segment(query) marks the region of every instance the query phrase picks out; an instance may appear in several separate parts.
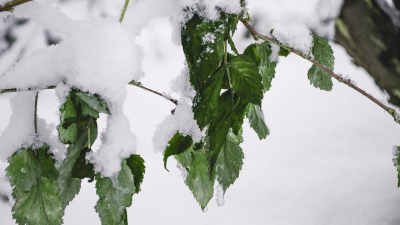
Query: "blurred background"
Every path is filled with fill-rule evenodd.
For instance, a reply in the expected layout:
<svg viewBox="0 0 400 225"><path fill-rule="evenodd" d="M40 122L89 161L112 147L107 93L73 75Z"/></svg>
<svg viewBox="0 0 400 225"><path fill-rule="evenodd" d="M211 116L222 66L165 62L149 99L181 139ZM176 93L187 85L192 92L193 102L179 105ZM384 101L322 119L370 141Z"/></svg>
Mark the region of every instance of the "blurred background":
<svg viewBox="0 0 400 225"><path fill-rule="evenodd" d="M261 142L246 121L244 125L244 142L242 146L245 156L244 165L239 178L227 191L224 205L219 208L214 198L209 204L207 212L202 212L183 180L174 160L168 160L169 173L163 168L162 154L154 153L151 140L156 127L175 107L169 101L132 86L127 87L129 94L125 104L125 114L129 117L131 128L137 137L138 145L137 153L146 160L146 173L141 192L133 197L133 204L128 210L129 224L230 224L234 225L245 224L400 224L400 191L397 187L397 171L392 162L392 147L400 144L400 128L387 113L366 98L346 86L335 81L332 92L324 92L310 85L306 75L311 63L293 54L285 58L281 58L270 91L266 93L262 104L267 124L272 134ZM260 28L275 20L288 24L296 22L304 24L312 31L330 40L335 56L335 72L350 76L360 87L397 110L400 106L400 0L247 0L253 26ZM170 83L180 72L184 65L183 49L171 41L171 31L170 18L158 18L151 21L135 40L142 47L145 54L142 64L145 76L141 81L144 85L160 92L171 94ZM62 37L27 20L15 18L3 12L4 23L0 27L0 76L21 59L29 56L39 50L62 41ZM75 20L96 17L119 16L124 0L40 0L41 3L56 7ZM93 208L97 200L93 183L84 181L80 194L67 206L63 224L101 224ZM13 224L9 196L11 188L5 175L6 162L0 162L0 224ZM58 109L60 105L52 89L40 92L39 116L56 125L60 122ZM11 112L9 100L15 93L0 94L0 133L6 128ZM253 39L239 23L234 39L240 53ZM106 126L104 115L99 122L100 131ZM145 0L131 0L130 7L135 7L135 3ZM9 0L0 0L1 5Z"/></svg>

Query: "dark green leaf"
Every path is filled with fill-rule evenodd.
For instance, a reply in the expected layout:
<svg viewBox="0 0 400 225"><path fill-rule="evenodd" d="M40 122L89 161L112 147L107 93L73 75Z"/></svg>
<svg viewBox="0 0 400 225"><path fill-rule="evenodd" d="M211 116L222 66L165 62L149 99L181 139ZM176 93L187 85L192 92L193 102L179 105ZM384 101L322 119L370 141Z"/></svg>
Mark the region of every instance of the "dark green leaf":
<svg viewBox="0 0 400 225"><path fill-rule="evenodd" d="M56 162L56 161L53 154L49 152L50 150L49 145L45 145L40 148L34 150L37 155L37 157L41 164L42 174L42 176L47 178L51 180L52 182L57 180L58 175L58 171L55 166Z"/></svg>
<svg viewBox="0 0 400 225"><path fill-rule="evenodd" d="M202 130L210 121L213 117L214 112L217 107L220 94L222 86L224 75L226 70L225 66L220 67L211 77L209 77L207 81L196 95L193 101L194 103L193 110L194 116L199 126Z"/></svg>
<svg viewBox="0 0 400 225"><path fill-rule="evenodd" d="M87 93L75 91L70 92L70 93L73 98L73 100L78 107L80 107L81 111L81 115L86 115L94 118L98 118L99 117L99 113L104 113L109 114L109 111L106 103L102 100L96 95L91 95Z"/></svg>
<svg viewBox="0 0 400 225"><path fill-rule="evenodd" d="M165 151L164 152L164 166L166 170L168 170L167 167L166 168L168 158L173 155L177 155L185 151L191 147L193 143L193 141L191 137L187 135L188 136L184 136L178 132L177 132L169 142Z"/></svg>
<svg viewBox="0 0 400 225"><path fill-rule="evenodd" d="M195 198L203 210L204 210L210 200L213 196L214 186L214 179L210 180L208 173L208 169L207 158L205 152L200 150L193 152L192 159L186 180L185 182L193 194Z"/></svg>
<svg viewBox="0 0 400 225"><path fill-rule="evenodd" d="M209 77L214 73L216 69L220 67L224 57L224 42L229 34L229 29L224 20L209 21L205 21L196 14L183 26L181 33L182 35L182 45L190 71L190 81L196 91L199 91Z"/></svg>
<svg viewBox="0 0 400 225"><path fill-rule="evenodd" d="M207 132L207 136L209 137L209 148L208 153L210 165L210 174L212 178L214 170L215 164L218 158L221 149L223 145L225 145L227 135L231 127L238 129L234 133L238 133L243 122L245 110L246 110L247 103L240 98L235 94L228 90L221 95L216 115L213 119Z"/></svg>
<svg viewBox="0 0 400 225"><path fill-rule="evenodd" d="M99 199L95 207L97 213L98 213L101 220L102 224L106 225L111 224L115 224L117 225L122 224L127 225L127 219L126 208L132 205L132 196L136 191L134 180L131 170L127 165L125 160L123 160L121 166L121 170L118 175L116 180L114 181L107 177L101 177L101 174L96 175L96 192L99 197Z"/></svg>
<svg viewBox="0 0 400 225"><path fill-rule="evenodd" d="M287 57L290 53L290 51L284 48L280 47L280 49L278 53L279 56L282 56Z"/></svg>
<svg viewBox="0 0 400 225"><path fill-rule="evenodd" d="M229 35L228 40L228 42L232 51L237 55L239 55L238 50L237 50L233 41L231 37Z"/></svg>
<svg viewBox="0 0 400 225"><path fill-rule="evenodd" d="M94 179L94 168L93 164L92 164L86 160L86 155L92 150L86 147L81 150L80 154L75 163L72 170L72 177L75 178L82 179L87 178L91 179L88 181L93 181Z"/></svg>
<svg viewBox="0 0 400 225"><path fill-rule="evenodd" d="M312 52L314 59L332 71L333 71L334 67L334 58L332 49L327 40L317 35L313 35L313 42L314 44L312 48ZM332 82L332 76L327 72L319 67L313 65L308 72L308 78L311 84L319 89L328 91L332 90L333 83Z"/></svg>
<svg viewBox="0 0 400 225"><path fill-rule="evenodd" d="M225 143L222 147L220 154L216 163L215 171L217 179L219 183L222 187L225 193L229 186L233 184L238 177L243 164L244 155L238 143L229 135L227 135Z"/></svg>
<svg viewBox="0 0 400 225"><path fill-rule="evenodd" d="M264 43L256 46L260 57L259 70L262 77L263 88L263 92L267 91L270 89L272 80L275 76L275 69L277 64L276 62L272 62L270 58L272 53L272 49L268 43Z"/></svg>
<svg viewBox="0 0 400 225"><path fill-rule="evenodd" d="M134 193L139 193L141 190L141 185L143 181L144 177L145 171L144 159L141 156L133 154L128 158L126 160L127 165L130 169L133 175L134 179L134 184L136 188L136 192Z"/></svg>
<svg viewBox="0 0 400 225"><path fill-rule="evenodd" d="M69 203L79 192L81 184L81 180L72 176L72 172L77 160L80 156L81 152L84 148L88 147L88 142L89 130L85 127L79 127L78 132L79 136L75 144L72 144L68 147L66 156L59 168L58 186L60 190L60 196L63 207L66 207ZM91 122L88 122L90 130L90 145L93 144L97 136L97 124L94 119L90 119Z"/></svg>
<svg viewBox="0 0 400 225"><path fill-rule="evenodd" d="M63 121L64 121L69 118L73 118L77 116L76 107L72 100L68 96L64 104L60 107L61 117L61 123L59 127L58 125L59 139L60 141L65 144L73 143L76 141L77 135L77 126L78 125L74 124L65 128Z"/></svg>
<svg viewBox="0 0 400 225"><path fill-rule="evenodd" d="M245 100L257 105L261 105L261 101L263 97L263 93L262 91L263 87L262 82L262 78L258 71L259 71L257 66L255 62L246 56L242 55L233 58L230 62L230 68L232 79L232 84L236 94Z"/></svg>
<svg viewBox="0 0 400 225"><path fill-rule="evenodd" d="M254 130L257 134L260 139L265 139L269 134L269 130L265 123L264 119L264 115L262 109L258 106L251 103L250 103L247 108L247 113L246 115L249 120L250 125Z"/></svg>

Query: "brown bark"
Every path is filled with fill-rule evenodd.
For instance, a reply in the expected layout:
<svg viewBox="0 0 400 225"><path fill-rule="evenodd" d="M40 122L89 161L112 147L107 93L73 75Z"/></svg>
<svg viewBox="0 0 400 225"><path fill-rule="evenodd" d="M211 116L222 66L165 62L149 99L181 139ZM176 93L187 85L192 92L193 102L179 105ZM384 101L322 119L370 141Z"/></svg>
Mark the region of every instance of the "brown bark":
<svg viewBox="0 0 400 225"><path fill-rule="evenodd" d="M389 102L400 107L400 29L393 24L391 19L380 7L375 0L345 0L339 17L336 21L336 31L335 40L347 50L348 54L352 57L355 64L364 68L371 76L379 87L387 92L390 97ZM397 8L400 8L400 0L395 0L394 2Z"/></svg>

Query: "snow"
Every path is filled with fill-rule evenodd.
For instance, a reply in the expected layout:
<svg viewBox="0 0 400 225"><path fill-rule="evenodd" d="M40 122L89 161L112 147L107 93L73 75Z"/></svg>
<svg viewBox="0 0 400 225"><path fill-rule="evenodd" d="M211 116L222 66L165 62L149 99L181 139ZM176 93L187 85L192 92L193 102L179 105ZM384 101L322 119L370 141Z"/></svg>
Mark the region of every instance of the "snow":
<svg viewBox="0 0 400 225"><path fill-rule="evenodd" d="M241 6L239 0L184 0L180 0L181 7L188 12L186 18L189 19L196 13L200 16L208 20L215 20L219 18L220 14L219 10L228 13L234 14L238 14L244 10Z"/></svg>
<svg viewBox="0 0 400 225"><path fill-rule="evenodd" d="M279 54L280 48L279 46L274 44L270 44L272 50L272 54L270 56L270 61L272 62L274 62L278 63L279 61Z"/></svg>
<svg viewBox="0 0 400 225"><path fill-rule="evenodd" d="M96 172L100 172L102 176L109 177L115 177L121 169L121 162L124 158L128 158L132 154L136 154L136 138L133 134L130 129L129 123L129 119L124 115L121 108L119 112L108 116L107 127L101 134L101 139L102 143L99 149L87 156L87 160L94 164Z"/></svg>
<svg viewBox="0 0 400 225"><path fill-rule="evenodd" d="M262 27L258 26L259 30L265 35L271 36L277 39L280 43L284 45L292 48L301 52L305 55L309 54L313 45L313 37L311 32L305 25L301 24L292 23L288 25L284 25L277 21L271 21L266 27Z"/></svg>
<svg viewBox="0 0 400 225"><path fill-rule="evenodd" d="M189 78L189 69L187 65L185 64L181 71L181 74L173 80L171 82L171 90L179 95L181 101L190 102L192 101L196 94L196 92L193 87L190 83Z"/></svg>
<svg viewBox="0 0 400 225"><path fill-rule="evenodd" d="M62 144L59 140L57 135L54 135L54 131L56 130L56 126L53 124L47 124L45 120L41 118L38 118L37 121L38 129L38 133L36 142L37 142L35 145L39 146L43 144L47 144L50 148L51 152L53 153L54 157L57 161L57 162L61 162L64 159L67 148L67 146Z"/></svg>
<svg viewBox="0 0 400 225"><path fill-rule="evenodd" d="M32 145L35 141L34 116L34 106L35 96L36 92L22 92L24 93L19 93L12 97L10 101L13 114L12 115L9 123L5 130L1 133L0 140L0 160L5 160L9 157L16 151L22 147L28 147Z"/></svg>
<svg viewBox="0 0 400 225"><path fill-rule="evenodd" d="M195 143L200 142L202 138L205 134L205 131L202 132L198 126L197 122L194 119L194 115L191 106L188 104L183 102L179 102L175 110L174 114L169 115L159 124L155 132L152 140L153 140L154 151L159 152L164 152L165 149L169 141L170 141L177 131L185 136L190 135Z"/></svg>
<svg viewBox="0 0 400 225"><path fill-rule="evenodd" d="M216 191L216 201L218 206L220 207L224 205L225 203L224 196L224 192L222 186L217 182L215 189Z"/></svg>

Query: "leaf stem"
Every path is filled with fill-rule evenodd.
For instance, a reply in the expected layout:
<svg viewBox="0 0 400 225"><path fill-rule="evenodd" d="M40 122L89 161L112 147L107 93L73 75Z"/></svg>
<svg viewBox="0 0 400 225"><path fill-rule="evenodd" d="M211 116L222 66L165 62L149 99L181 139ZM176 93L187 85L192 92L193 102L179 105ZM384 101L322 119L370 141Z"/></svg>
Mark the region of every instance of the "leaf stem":
<svg viewBox="0 0 400 225"><path fill-rule="evenodd" d="M35 134L39 133L38 132L37 125L37 113L38 99L39 91L36 92L35 101L34 116L34 122Z"/></svg>
<svg viewBox="0 0 400 225"><path fill-rule="evenodd" d="M353 84L352 82L335 73L328 68L317 61L313 59L309 56L302 53L294 49L284 45L280 43L277 39L263 35L259 33L248 23L245 20L241 19L241 21L244 25L255 38L259 38L279 46L311 62L318 67L324 70L328 73L334 78L340 82L345 84L358 92L366 97L379 106L391 115L395 119L396 123L400 123L400 114L396 110L392 108L387 106L362 89Z"/></svg>
<svg viewBox="0 0 400 225"><path fill-rule="evenodd" d="M229 85L233 92L233 86L231 80L230 72L229 67L227 60L227 40L225 40L224 47L225 56L224 57L224 62L226 66L227 72L228 77Z"/></svg>
<svg viewBox="0 0 400 225"><path fill-rule="evenodd" d="M127 7L129 3L129 0L125 0L125 3L120 16L119 22L121 23L123 20Z"/></svg>
<svg viewBox="0 0 400 225"><path fill-rule="evenodd" d="M0 5L0 12L8 11L11 12L13 11L14 7L31 1L33 0L15 0L13 1L7 2L6 4L2 5Z"/></svg>

